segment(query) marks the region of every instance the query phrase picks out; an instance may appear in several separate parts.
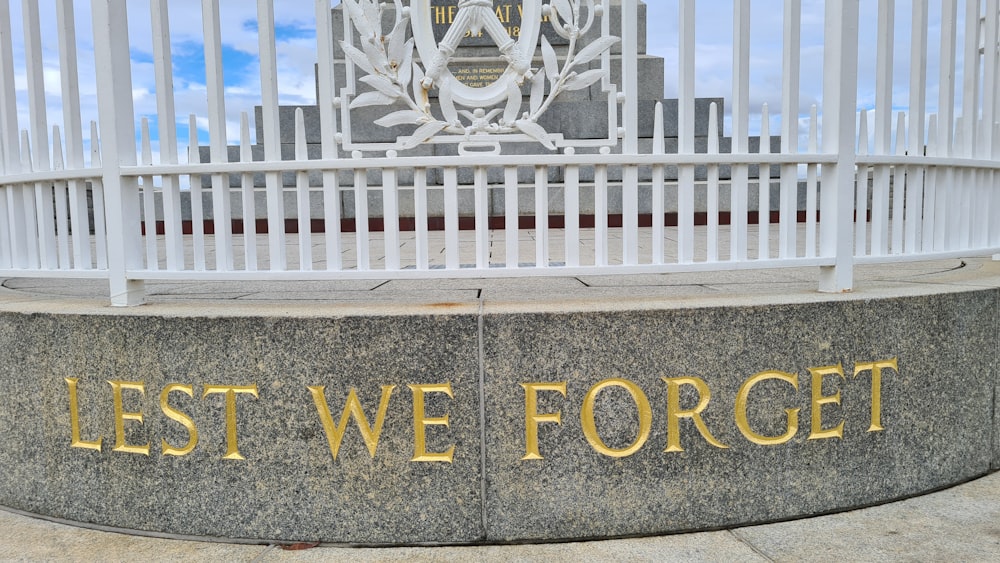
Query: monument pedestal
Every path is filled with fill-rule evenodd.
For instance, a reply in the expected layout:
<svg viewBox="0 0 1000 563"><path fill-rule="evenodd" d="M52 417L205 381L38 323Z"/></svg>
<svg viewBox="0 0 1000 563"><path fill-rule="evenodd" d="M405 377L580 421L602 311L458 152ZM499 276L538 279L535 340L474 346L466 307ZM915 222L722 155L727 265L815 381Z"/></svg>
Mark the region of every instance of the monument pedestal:
<svg viewBox="0 0 1000 563"><path fill-rule="evenodd" d="M152 305L111 312L102 297L86 300L4 289L0 301L0 506L49 517L126 531L260 542L317 542L381 545L564 541L715 529L809 516L881 503L964 482L1000 467L994 394L997 387L998 264L985 261L977 274L948 261L908 277L875 272L853 295L820 295L793 273L768 272L749 285L746 272L619 278L619 282L599 277L484 282L480 280L254 284L151 288ZM222 300L226 292L256 300Z"/></svg>

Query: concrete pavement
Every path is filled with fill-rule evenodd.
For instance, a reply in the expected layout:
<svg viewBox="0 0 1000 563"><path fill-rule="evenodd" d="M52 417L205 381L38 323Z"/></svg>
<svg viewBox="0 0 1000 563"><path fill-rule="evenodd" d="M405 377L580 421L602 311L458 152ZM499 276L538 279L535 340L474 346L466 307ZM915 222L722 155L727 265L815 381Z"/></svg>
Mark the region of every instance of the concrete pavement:
<svg viewBox="0 0 1000 563"><path fill-rule="evenodd" d="M321 546L292 550L272 545L245 545L143 537L78 528L0 511L0 561L205 561L216 560L258 562L309 561L528 561L749 561L1000 561L1000 474L993 475L943 491L890 504L821 517L721 531L654 537L558 544L454 547L360 548Z"/></svg>

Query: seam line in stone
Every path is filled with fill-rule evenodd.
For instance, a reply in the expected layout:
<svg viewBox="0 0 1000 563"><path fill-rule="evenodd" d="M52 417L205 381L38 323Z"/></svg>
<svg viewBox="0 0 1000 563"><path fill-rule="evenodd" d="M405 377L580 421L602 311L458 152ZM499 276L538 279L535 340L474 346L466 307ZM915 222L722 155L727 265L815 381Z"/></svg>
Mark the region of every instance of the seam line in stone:
<svg viewBox="0 0 1000 563"><path fill-rule="evenodd" d="M272 544L267 546L265 550L264 550L253 559L250 563L258 563L265 560L265 557L268 557L271 552L275 551L278 547L274 544Z"/></svg>
<svg viewBox="0 0 1000 563"><path fill-rule="evenodd" d="M480 473L481 521L483 538L487 538L486 473L487 469L486 426L485 387L485 371L484 316L484 294L480 290L477 320L477 335L479 367L480 450Z"/></svg>
<svg viewBox="0 0 1000 563"><path fill-rule="evenodd" d="M1000 425L997 420L998 414L997 405L1000 386L996 382L997 377L1000 376L1000 362L995 354L992 361L993 363L992 371L994 375L993 394L993 398L991 407L990 442L991 453L989 467L991 471L1000 469L1000 448L1000 437L997 436L997 430ZM996 346L1000 349L1000 314L995 319L995 326L994 331L996 342ZM1000 291L995 291L996 308L1000 309Z"/></svg>
<svg viewBox="0 0 1000 563"><path fill-rule="evenodd" d="M761 557L770 562L775 562L776 560L759 548L746 538L739 534L737 530L733 529L727 530L732 536L736 538L738 542L746 546Z"/></svg>

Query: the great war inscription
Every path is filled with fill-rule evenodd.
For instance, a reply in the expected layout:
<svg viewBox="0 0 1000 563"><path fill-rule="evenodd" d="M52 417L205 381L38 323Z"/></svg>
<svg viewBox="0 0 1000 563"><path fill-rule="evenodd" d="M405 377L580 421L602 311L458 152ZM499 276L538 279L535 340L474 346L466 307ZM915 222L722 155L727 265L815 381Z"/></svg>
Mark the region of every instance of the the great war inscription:
<svg viewBox="0 0 1000 563"><path fill-rule="evenodd" d="M435 39L440 42L453 24L458 13L460 0L431 0L430 5ZM503 24L511 38L519 38L524 11L524 3L511 0L493 0L493 9L498 20ZM568 44L568 40L554 31L547 16L542 16L542 33L552 45L563 45ZM463 43L468 46L493 46L493 41L484 33L475 33L467 32Z"/></svg>
<svg viewBox="0 0 1000 563"><path fill-rule="evenodd" d="M483 88L498 80L506 70L506 64L494 58L481 58L458 62L452 73L459 82L473 88ZM511 0L493 0L493 11L511 39L516 40L520 37L524 10L523 2L515 2ZM435 40L440 42L454 23L461 4L460 0L431 0L430 5ZM468 29L462 41L463 47L495 47L494 39L481 30L477 33ZM566 45L569 41L555 32L548 17L543 15L541 32L551 45Z"/></svg>

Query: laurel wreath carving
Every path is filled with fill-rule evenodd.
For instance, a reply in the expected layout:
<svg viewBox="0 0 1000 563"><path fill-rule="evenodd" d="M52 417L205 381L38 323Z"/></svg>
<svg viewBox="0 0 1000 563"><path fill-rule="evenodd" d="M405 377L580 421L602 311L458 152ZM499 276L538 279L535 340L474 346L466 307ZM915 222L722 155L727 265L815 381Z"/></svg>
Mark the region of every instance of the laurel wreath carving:
<svg viewBox="0 0 1000 563"><path fill-rule="evenodd" d="M576 70L604 54L621 40L616 36L603 36L578 50L579 40L593 27L596 17L603 16L604 5L593 0L553 0L542 8L557 34L570 41L561 68L556 52L545 35L541 34L542 69L529 69L508 79L506 101L492 106L458 109L448 79L438 84L440 115L434 115L428 92L435 84L426 76L424 67L414 59L414 40L409 35L411 9L400 0L394 0L397 21L389 34L383 34L382 21L383 4L375 0L342 0L349 17L360 38L360 49L341 40L342 49L353 64L365 73L359 80L372 88L350 101L349 109L373 106L387 106L402 102L408 109L396 111L374 121L377 125L388 128L401 125L418 125L403 145L402 149L411 149L440 134L462 135L468 138L474 135L524 134L551 150L557 149L548 133L537 121L563 92L586 89L609 74L605 69ZM530 83L528 111L522 112L522 85Z"/></svg>

